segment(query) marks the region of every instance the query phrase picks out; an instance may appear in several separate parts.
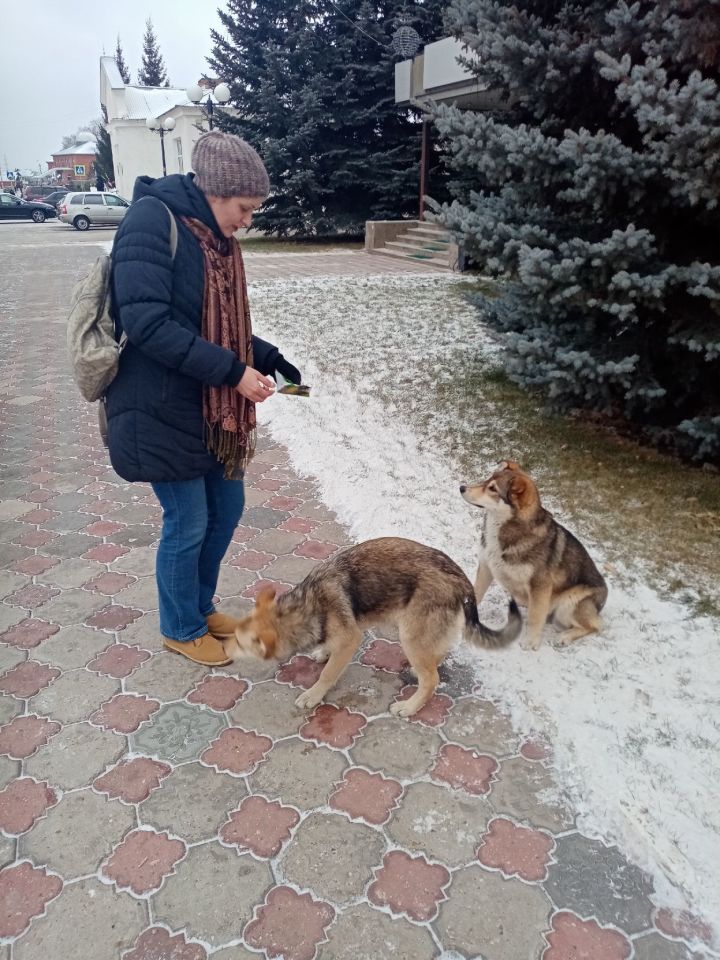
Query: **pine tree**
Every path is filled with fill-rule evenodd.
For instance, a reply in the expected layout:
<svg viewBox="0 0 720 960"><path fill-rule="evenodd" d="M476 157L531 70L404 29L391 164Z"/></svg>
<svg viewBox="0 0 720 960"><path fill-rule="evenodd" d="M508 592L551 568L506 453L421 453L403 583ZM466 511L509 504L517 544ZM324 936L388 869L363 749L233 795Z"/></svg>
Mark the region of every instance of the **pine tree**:
<svg viewBox="0 0 720 960"><path fill-rule="evenodd" d="M104 105L102 108L104 122L98 121L93 124L93 132L96 138L95 172L103 178L106 183L115 181L115 177L112 147L110 137L106 126L107 120L107 113Z"/></svg>
<svg viewBox="0 0 720 960"><path fill-rule="evenodd" d="M124 83L129 85L131 82L131 74L125 62L119 35L118 34L115 55L115 60L122 79Z"/></svg>
<svg viewBox="0 0 720 960"><path fill-rule="evenodd" d="M142 66L138 74L138 83L143 86L169 86L166 69L153 28L152 22L149 17L146 21L146 28L143 40Z"/></svg>
<svg viewBox="0 0 720 960"><path fill-rule="evenodd" d="M254 0L227 0L227 10L219 12L225 35L213 31L213 53L209 61L215 74L230 84L235 115L223 114L219 126L247 138L262 154L272 182L272 195L254 220L258 228L268 233L308 235L361 232L367 219L395 219L417 211L420 128L417 115L397 107L394 101L394 64L398 58L389 44L399 16L407 6L402 0L351 2L347 0L266 0L260 9ZM442 33L442 0L427 0L414 6L412 23L426 42Z"/></svg>
<svg viewBox="0 0 720 960"><path fill-rule="evenodd" d="M632 420L655 442L702 461L720 460L720 165L716 162L720 145L720 0L589 0L582 5L556 0L452 0L446 24L469 48L466 60L480 79L503 94L504 111L478 113L440 106L433 113L457 175L454 202L434 206L440 220L461 238L469 255L499 281L497 298L478 298L484 320L504 333L508 373L518 384L541 388L561 406L588 407Z"/></svg>

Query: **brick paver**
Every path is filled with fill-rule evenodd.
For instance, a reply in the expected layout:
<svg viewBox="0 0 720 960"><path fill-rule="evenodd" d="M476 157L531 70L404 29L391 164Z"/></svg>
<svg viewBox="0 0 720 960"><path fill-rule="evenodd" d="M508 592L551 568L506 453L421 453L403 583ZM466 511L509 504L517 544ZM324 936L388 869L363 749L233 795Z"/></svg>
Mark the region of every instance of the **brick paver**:
<svg viewBox="0 0 720 960"><path fill-rule="evenodd" d="M711 953L708 929L689 914L654 909L652 882L616 849L584 835L556 795L551 746L514 727L498 706L473 693L472 681L446 665L437 696L412 723L389 716L390 703L411 694L413 681L398 643L372 636L325 703L307 716L293 705L298 691L312 684L321 667L304 656L283 664L247 663L209 672L161 651L152 571L160 517L148 486L124 484L110 469L96 430L94 410L80 400L65 362L63 314L71 284L113 235L104 230L81 237L56 225L2 225L0 288L0 428L2 432L0 528L0 957L29 958L278 958L297 960L480 958L484 960L651 960L696 960ZM263 434L248 478L248 508L223 569L219 590L228 611L247 610L261 582L293 584L349 539L308 479L298 480L284 450ZM247 257L249 278L425 272L432 268L345 252Z"/></svg>

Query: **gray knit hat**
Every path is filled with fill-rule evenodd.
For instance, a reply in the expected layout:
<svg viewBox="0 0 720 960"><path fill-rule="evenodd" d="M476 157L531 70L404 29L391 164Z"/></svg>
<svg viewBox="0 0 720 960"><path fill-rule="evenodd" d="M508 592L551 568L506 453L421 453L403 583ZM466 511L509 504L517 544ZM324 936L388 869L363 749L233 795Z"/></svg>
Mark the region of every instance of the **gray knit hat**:
<svg viewBox="0 0 720 960"><path fill-rule="evenodd" d="M192 167L195 173L195 184L207 195L221 197L267 197L269 193L269 180L267 172L260 157L251 145L239 137L218 131L211 131L200 137L194 146L191 159Z"/></svg>

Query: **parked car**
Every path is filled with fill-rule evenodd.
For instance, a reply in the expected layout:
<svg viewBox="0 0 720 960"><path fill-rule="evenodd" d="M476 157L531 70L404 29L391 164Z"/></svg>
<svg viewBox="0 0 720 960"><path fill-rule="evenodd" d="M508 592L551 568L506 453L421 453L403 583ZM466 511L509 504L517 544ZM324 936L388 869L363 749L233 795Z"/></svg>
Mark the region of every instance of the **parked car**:
<svg viewBox="0 0 720 960"><path fill-rule="evenodd" d="M63 189L59 189L42 198L42 202L49 204L57 209L59 203L68 193L67 187Z"/></svg>
<svg viewBox="0 0 720 960"><path fill-rule="evenodd" d="M114 194L97 192L68 194L59 206L59 218L63 223L71 224L78 230L85 231L92 225L116 225L120 223L130 205L128 201Z"/></svg>
<svg viewBox="0 0 720 960"><path fill-rule="evenodd" d="M34 186L30 185L27 189L27 193L25 199L33 201L47 202L47 197L51 194L58 191L56 186Z"/></svg>
<svg viewBox="0 0 720 960"><path fill-rule="evenodd" d="M31 219L37 223L41 223L48 219L57 216L55 207L43 202L27 201L3 192L0 196L0 219Z"/></svg>

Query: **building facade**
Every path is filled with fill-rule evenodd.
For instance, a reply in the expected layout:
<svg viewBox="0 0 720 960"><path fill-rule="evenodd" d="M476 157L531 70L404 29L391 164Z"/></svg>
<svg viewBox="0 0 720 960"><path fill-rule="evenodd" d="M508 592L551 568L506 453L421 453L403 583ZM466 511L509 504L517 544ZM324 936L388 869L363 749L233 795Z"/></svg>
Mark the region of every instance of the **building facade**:
<svg viewBox="0 0 720 960"><path fill-rule="evenodd" d="M94 166L96 147L95 141L87 141L86 143L78 144L52 154L52 160L48 162L48 171L52 172L52 178L60 185L67 185L72 184L79 188L87 185L88 189L94 182L95 178Z"/></svg>

